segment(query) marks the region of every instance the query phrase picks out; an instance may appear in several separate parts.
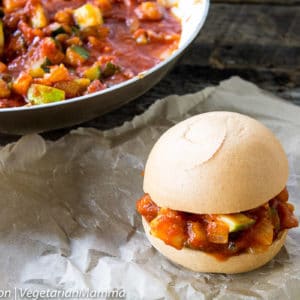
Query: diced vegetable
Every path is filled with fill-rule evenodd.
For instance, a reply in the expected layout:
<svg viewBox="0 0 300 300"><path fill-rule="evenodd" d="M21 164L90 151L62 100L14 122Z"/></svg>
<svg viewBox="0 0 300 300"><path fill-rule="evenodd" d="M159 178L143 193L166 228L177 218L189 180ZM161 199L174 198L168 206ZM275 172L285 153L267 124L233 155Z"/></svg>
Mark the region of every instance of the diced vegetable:
<svg viewBox="0 0 300 300"><path fill-rule="evenodd" d="M98 7L90 3L88 3L84 5L75 10L74 9L73 16L75 21L77 25L81 28L86 28L86 27L102 25L103 23L102 13Z"/></svg>
<svg viewBox="0 0 300 300"><path fill-rule="evenodd" d="M8 85L4 80L0 79L0 98L6 98L10 96L11 92Z"/></svg>
<svg viewBox="0 0 300 300"><path fill-rule="evenodd" d="M46 72L42 69L44 68L38 67L37 68L33 68L29 70L30 77L31 76L33 77L31 78L36 78L43 77L45 73Z"/></svg>
<svg viewBox="0 0 300 300"><path fill-rule="evenodd" d="M286 188L282 190L276 197L277 198L281 201L285 202L288 201L289 196L287 188L285 187Z"/></svg>
<svg viewBox="0 0 300 300"><path fill-rule="evenodd" d="M178 0L157 0L158 3L164 7L169 8L170 8L178 6Z"/></svg>
<svg viewBox="0 0 300 300"><path fill-rule="evenodd" d="M286 228L290 228L298 226L298 221L296 217L293 213L294 209L292 205L290 203L284 202L283 203L282 201L278 203L277 208L278 213L280 218L281 226L281 227Z"/></svg>
<svg viewBox="0 0 300 300"><path fill-rule="evenodd" d="M85 62L89 57L89 52L84 48L80 46L75 45L71 45L73 46L68 47L66 53L66 62L73 66L79 66Z"/></svg>
<svg viewBox="0 0 300 300"><path fill-rule="evenodd" d="M29 74L25 72L21 72L17 79L13 82L12 88L14 92L20 95L25 96L32 81L32 76Z"/></svg>
<svg viewBox="0 0 300 300"><path fill-rule="evenodd" d="M62 90L53 87L37 84L32 84L29 89L27 95L28 101L34 104L44 104L54 102L61 101L65 99L65 92Z"/></svg>
<svg viewBox="0 0 300 300"><path fill-rule="evenodd" d="M35 78L33 81L34 84L38 84L42 85L51 86L52 83L48 80L44 78L46 77L41 77L43 78Z"/></svg>
<svg viewBox="0 0 300 300"><path fill-rule="evenodd" d="M229 233L229 228L227 224L221 221L216 220L214 221L212 220L208 223L207 230L208 239L211 243L224 244L228 243Z"/></svg>
<svg viewBox="0 0 300 300"><path fill-rule="evenodd" d="M92 93L100 91L105 89L106 88L108 87L103 83L99 80L97 79L91 82L91 83L88 87L87 91L88 93Z"/></svg>
<svg viewBox="0 0 300 300"><path fill-rule="evenodd" d="M261 221L256 224L254 230L255 228L255 233L254 238L256 242L260 245L267 246L271 245L273 241L274 229L274 227L270 219L271 218L264 217Z"/></svg>
<svg viewBox="0 0 300 300"><path fill-rule="evenodd" d="M113 75L121 69L116 65L111 62L107 62L102 72L103 77L109 77Z"/></svg>
<svg viewBox="0 0 300 300"><path fill-rule="evenodd" d="M107 11L111 10L112 8L111 0L94 0L94 2L100 9L100 10L104 12Z"/></svg>
<svg viewBox="0 0 300 300"><path fill-rule="evenodd" d="M145 45L149 43L149 42L148 36L146 30L139 28L141 29L136 30L133 35L133 38L137 41L135 42L139 45Z"/></svg>
<svg viewBox="0 0 300 300"><path fill-rule="evenodd" d="M65 91L66 98L71 98L79 96L85 91L90 81L88 80L87 84L84 84L78 80L71 80L67 81L60 81L54 84L54 88L55 87L64 91Z"/></svg>
<svg viewBox="0 0 300 300"><path fill-rule="evenodd" d="M90 85L91 81L87 78L80 78L73 80L81 86L81 87L85 89Z"/></svg>
<svg viewBox="0 0 300 300"><path fill-rule="evenodd" d="M74 45L72 47L71 45L71 50L72 50L78 54L82 59L86 59L85 60L89 58L89 52L84 48L80 46Z"/></svg>
<svg viewBox="0 0 300 300"><path fill-rule="evenodd" d="M51 71L50 70L51 62L48 58L49 57L44 58L44 61L41 65L41 67L44 71L45 72L47 73Z"/></svg>
<svg viewBox="0 0 300 300"><path fill-rule="evenodd" d="M83 43L81 39L77 36L73 36L71 37L66 40L66 44L70 46L74 45L77 46L81 46Z"/></svg>
<svg viewBox="0 0 300 300"><path fill-rule="evenodd" d="M5 63L4 65L4 63L0 61L0 73L3 73L7 71L7 67Z"/></svg>
<svg viewBox="0 0 300 300"><path fill-rule="evenodd" d="M75 36L79 36L80 34L80 30L78 26L72 26L71 28L72 32Z"/></svg>
<svg viewBox="0 0 300 300"><path fill-rule="evenodd" d="M52 84L53 83L61 81L65 81L69 79L70 75L68 69L62 64L58 65L60 66L54 66L50 68L50 72L49 74L45 74L45 79L49 80Z"/></svg>
<svg viewBox="0 0 300 300"><path fill-rule="evenodd" d="M136 43L139 45L144 45L148 44L149 41L148 40L146 35L144 34L139 35L136 39Z"/></svg>
<svg viewBox="0 0 300 300"><path fill-rule="evenodd" d="M269 207L269 212L272 223L275 229L275 230L279 230L280 228L280 220L277 210L273 207Z"/></svg>
<svg viewBox="0 0 300 300"><path fill-rule="evenodd" d="M4 36L3 23L1 19L0 21L0 56L2 56L4 51L5 40Z"/></svg>
<svg viewBox="0 0 300 300"><path fill-rule="evenodd" d="M55 37L55 40L61 44L66 44L68 40L70 37L69 35L64 33L59 33L61 34L57 34Z"/></svg>
<svg viewBox="0 0 300 300"><path fill-rule="evenodd" d="M73 12L71 8L67 8L57 11L54 17L54 20L59 23L64 24L68 24L68 25L72 24L73 20Z"/></svg>
<svg viewBox="0 0 300 300"><path fill-rule="evenodd" d="M137 16L140 20L153 21L158 21L162 19L163 17L162 7L157 3L156 2L146 1L147 2L143 2L136 8L135 12Z"/></svg>
<svg viewBox="0 0 300 300"><path fill-rule="evenodd" d="M101 25L97 26L89 27L87 27L80 30L80 38L83 39L88 39L91 37L95 37L101 39L102 39L106 38L109 34L109 28Z"/></svg>
<svg viewBox="0 0 300 300"><path fill-rule="evenodd" d="M58 64L62 62L65 56L64 55L60 49L59 50L58 44L54 39L50 37L45 37L41 42L41 44L39 48L37 48L37 53L38 51L39 56L43 57L47 57L51 64Z"/></svg>
<svg viewBox="0 0 300 300"><path fill-rule="evenodd" d="M149 195L150 194L144 194L143 197L138 200L136 204L136 208L139 213L149 222L153 220L157 215L159 210L159 207L154 203Z"/></svg>
<svg viewBox="0 0 300 300"><path fill-rule="evenodd" d="M141 26L140 22L137 17L137 16L134 15L130 17L126 23L127 27L128 27L130 32L133 33L137 31L140 27Z"/></svg>
<svg viewBox="0 0 300 300"><path fill-rule="evenodd" d="M92 81L96 79L99 79L101 75L101 73L100 66L96 64L84 71L83 76L91 80Z"/></svg>
<svg viewBox="0 0 300 300"><path fill-rule="evenodd" d="M23 7L26 2L26 0L3 0L2 2L4 7L6 11L7 12L11 12L19 8Z"/></svg>
<svg viewBox="0 0 300 300"><path fill-rule="evenodd" d="M198 248L202 246L206 243L207 239L206 235L206 231L204 227L201 223L197 222L189 221L187 223L188 237L189 235L188 241L188 245L193 248Z"/></svg>
<svg viewBox="0 0 300 300"><path fill-rule="evenodd" d="M48 21L46 16L45 11L42 5L40 4L36 4L32 9L31 24L33 28L37 28L39 29L43 28L48 25Z"/></svg>
<svg viewBox="0 0 300 300"><path fill-rule="evenodd" d="M18 27L22 34L22 36L27 45L31 44L36 37L38 37L42 38L43 34L42 30L38 28L34 28L21 19L22 20L18 23Z"/></svg>
<svg viewBox="0 0 300 300"><path fill-rule="evenodd" d="M36 78L43 77L45 73L50 71L49 65L50 67L51 63L47 57L45 57L33 62L29 70L29 74L34 78Z"/></svg>
<svg viewBox="0 0 300 300"><path fill-rule="evenodd" d="M238 214L219 215L217 216L217 220L218 219L225 223L229 226L229 232L234 232L238 231L243 230L251 226L255 223L255 220L251 218L250 218L245 215L241 213L236 213Z"/></svg>
<svg viewBox="0 0 300 300"><path fill-rule="evenodd" d="M12 79L13 79L11 75L7 73L0 73L0 79L4 80L5 82L10 84L11 86L11 83ZM11 87L10 85L9 87Z"/></svg>
<svg viewBox="0 0 300 300"><path fill-rule="evenodd" d="M51 36L54 37L55 37L60 34L65 34L66 32L65 27L58 23L51 23L53 24L49 25L49 29L51 33Z"/></svg>
<svg viewBox="0 0 300 300"><path fill-rule="evenodd" d="M184 221L180 218L178 218L166 215L159 215L150 222L151 234L156 237L164 241L168 245L175 247L177 249L182 249L183 246L186 239L186 234L184 228Z"/></svg>

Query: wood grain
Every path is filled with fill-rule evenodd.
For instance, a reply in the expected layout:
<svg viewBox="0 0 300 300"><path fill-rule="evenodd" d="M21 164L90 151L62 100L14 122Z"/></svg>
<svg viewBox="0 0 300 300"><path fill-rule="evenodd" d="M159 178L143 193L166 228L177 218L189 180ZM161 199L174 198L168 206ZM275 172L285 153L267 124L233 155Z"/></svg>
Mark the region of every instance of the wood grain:
<svg viewBox="0 0 300 300"><path fill-rule="evenodd" d="M283 7L263 5L247 5L213 4L210 11L207 21L203 29L181 64L197 66L203 68L222 70L226 74L236 74L242 76L268 89L282 92L286 90L300 86L300 7ZM265 81L269 81L267 85ZM297 95L297 100L300 100Z"/></svg>

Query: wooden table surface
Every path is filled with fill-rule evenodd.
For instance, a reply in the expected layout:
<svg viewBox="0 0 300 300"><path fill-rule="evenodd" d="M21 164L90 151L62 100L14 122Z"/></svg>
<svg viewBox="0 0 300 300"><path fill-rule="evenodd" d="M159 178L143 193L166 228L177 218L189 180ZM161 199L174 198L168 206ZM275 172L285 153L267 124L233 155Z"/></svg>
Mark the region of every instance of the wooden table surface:
<svg viewBox="0 0 300 300"><path fill-rule="evenodd" d="M156 86L144 95L132 102L113 112L79 125L85 127L94 127L100 129L107 129L117 126L122 125L124 121L131 120L134 116L143 112L158 99L171 94L182 94L195 92L210 85L214 85L231 76L236 75L253 82L259 86L275 93L289 101L300 106L300 0L212 0L210 10L206 24L197 39L174 69ZM76 126L42 134L46 139L56 139L64 135ZM0 135L0 144L2 145L16 140L20 137Z"/></svg>

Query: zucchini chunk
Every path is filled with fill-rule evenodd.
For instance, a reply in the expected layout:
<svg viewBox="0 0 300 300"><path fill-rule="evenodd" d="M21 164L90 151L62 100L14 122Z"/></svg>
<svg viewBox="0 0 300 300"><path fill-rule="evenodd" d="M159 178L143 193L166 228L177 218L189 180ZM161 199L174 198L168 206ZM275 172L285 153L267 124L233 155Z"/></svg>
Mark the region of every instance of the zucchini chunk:
<svg viewBox="0 0 300 300"><path fill-rule="evenodd" d="M37 4L33 9L32 15L31 24L33 28L39 29L43 28L48 25L48 21L46 16L45 11L42 5L41 4Z"/></svg>
<svg viewBox="0 0 300 300"><path fill-rule="evenodd" d="M44 85L38 84L32 84L29 89L27 95L28 100L32 103L35 104L43 104L65 100L65 91L59 89Z"/></svg>
<svg viewBox="0 0 300 300"><path fill-rule="evenodd" d="M32 64L29 70L29 74L34 78L43 77L45 73L50 72L50 68L49 67L51 64L50 60L46 57L44 57L32 63Z"/></svg>
<svg viewBox="0 0 300 300"><path fill-rule="evenodd" d="M90 3L88 3L74 10L73 15L75 22L81 29L83 28L101 25L103 24L103 20L101 10L96 6Z"/></svg>
<svg viewBox="0 0 300 300"><path fill-rule="evenodd" d="M93 66L84 71L83 76L86 78L90 79L92 81L96 79L99 79L101 76L101 70L99 65L93 65Z"/></svg>
<svg viewBox="0 0 300 300"><path fill-rule="evenodd" d="M234 232L246 229L251 226L255 223L255 220L251 218L250 218L245 215L241 213L236 213L238 214L220 215L218 215L218 219L229 226L229 232Z"/></svg>
<svg viewBox="0 0 300 300"><path fill-rule="evenodd" d="M60 34L65 34L67 33L63 25L62 25L58 23L53 23L49 26L50 28L52 38L53 37L55 37Z"/></svg>
<svg viewBox="0 0 300 300"><path fill-rule="evenodd" d="M73 46L72 44L71 49L78 54L81 58L86 60L87 59L88 59L90 55L88 51L84 48L80 46L74 45Z"/></svg>
<svg viewBox="0 0 300 300"><path fill-rule="evenodd" d="M90 55L88 51L84 48L80 46L75 45L71 45L73 46L68 47L66 53L66 62L71 65L77 67L75 66L79 66L82 64L88 59Z"/></svg>

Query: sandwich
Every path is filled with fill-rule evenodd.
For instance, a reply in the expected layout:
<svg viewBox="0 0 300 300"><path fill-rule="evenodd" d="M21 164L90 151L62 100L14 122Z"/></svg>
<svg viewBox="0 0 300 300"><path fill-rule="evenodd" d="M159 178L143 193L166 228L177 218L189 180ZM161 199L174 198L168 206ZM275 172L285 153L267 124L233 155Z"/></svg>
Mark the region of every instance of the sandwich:
<svg viewBox="0 0 300 300"><path fill-rule="evenodd" d="M298 221L294 213L294 206L288 202L289 195L286 186L288 178L288 160L281 144L272 132L262 124L248 116L231 112L209 112L192 117L175 125L164 133L152 148L145 167L143 188L145 193L137 202L137 210L141 216L146 235L153 246L170 261L197 272L225 273L230 274L251 271L267 263L277 254L284 244L288 229L298 226Z"/></svg>

